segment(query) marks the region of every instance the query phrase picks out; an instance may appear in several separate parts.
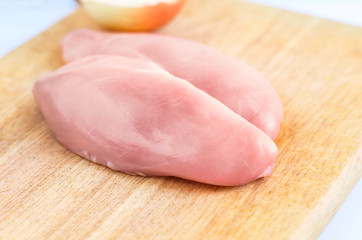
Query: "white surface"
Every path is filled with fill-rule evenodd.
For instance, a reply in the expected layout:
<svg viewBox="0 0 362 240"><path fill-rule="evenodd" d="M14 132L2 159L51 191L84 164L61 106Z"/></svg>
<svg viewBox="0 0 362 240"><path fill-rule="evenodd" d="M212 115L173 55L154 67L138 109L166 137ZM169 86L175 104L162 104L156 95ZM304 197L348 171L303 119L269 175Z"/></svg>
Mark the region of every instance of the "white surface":
<svg viewBox="0 0 362 240"><path fill-rule="evenodd" d="M270 6L277 7L297 12L320 17L335 21L349 24L357 26L362 27L362 0L303 0L296 1L286 0L248 0L248 1Z"/></svg>
<svg viewBox="0 0 362 240"><path fill-rule="evenodd" d="M11 51L46 29L67 15L74 10L76 5L74 1L68 0L0 0L0 57Z"/></svg>
<svg viewBox="0 0 362 240"><path fill-rule="evenodd" d="M0 0L0 57L9 52L38 34L73 11L76 5L74 1L70 0ZM299 1L277 0L250 0L253 2L282 8L294 11L326 18L336 21L352 24L358 26L362 26L362 0L311 0ZM360 180L337 213L328 226L319 238L319 240L362 240L362 180Z"/></svg>
<svg viewBox="0 0 362 240"><path fill-rule="evenodd" d="M127 0L80 0L83 2L94 2L101 3L117 7L142 7L147 5L150 6L156 5L160 3L160 2L164 2L169 3L177 1L175 0L131 0L133 1Z"/></svg>
<svg viewBox="0 0 362 240"><path fill-rule="evenodd" d="M323 232L319 238L319 240L362 240L362 178L360 180L349 195L343 204L327 227Z"/></svg>

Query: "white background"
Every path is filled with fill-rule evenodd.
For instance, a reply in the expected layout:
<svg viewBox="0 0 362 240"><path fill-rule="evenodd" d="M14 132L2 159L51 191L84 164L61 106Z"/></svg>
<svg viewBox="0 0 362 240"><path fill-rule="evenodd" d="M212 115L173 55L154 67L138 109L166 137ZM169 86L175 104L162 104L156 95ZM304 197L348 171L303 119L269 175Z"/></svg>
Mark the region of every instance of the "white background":
<svg viewBox="0 0 362 240"><path fill-rule="evenodd" d="M0 57L4 55L38 34L73 11L76 6L75 1L71 0L0 0ZM299 1L277 0L249 0L252 2L281 8L289 10L321 17L340 22L362 27L362 0L309 0ZM337 213L330 223L319 238L319 240L362 240L362 180L360 180Z"/></svg>

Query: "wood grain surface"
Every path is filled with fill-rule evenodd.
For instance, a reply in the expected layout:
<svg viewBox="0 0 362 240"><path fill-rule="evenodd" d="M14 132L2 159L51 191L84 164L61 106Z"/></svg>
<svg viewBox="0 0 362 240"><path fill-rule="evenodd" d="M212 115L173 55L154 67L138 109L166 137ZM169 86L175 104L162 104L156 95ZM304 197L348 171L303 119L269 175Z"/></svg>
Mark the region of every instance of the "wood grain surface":
<svg viewBox="0 0 362 240"><path fill-rule="evenodd" d="M160 32L201 42L253 65L269 78L281 98L286 110L280 134L276 142L280 151L272 176L240 187L217 187L170 177L148 178L132 176L116 172L86 160L66 150L52 137L32 96L32 86L36 78L63 65L58 47L58 41L68 32L79 27L100 28L80 10L76 12L0 60L0 239L231 239L315 239L325 227L362 173L362 29L312 17L233 0L189 0L179 16L170 24L163 28Z"/></svg>

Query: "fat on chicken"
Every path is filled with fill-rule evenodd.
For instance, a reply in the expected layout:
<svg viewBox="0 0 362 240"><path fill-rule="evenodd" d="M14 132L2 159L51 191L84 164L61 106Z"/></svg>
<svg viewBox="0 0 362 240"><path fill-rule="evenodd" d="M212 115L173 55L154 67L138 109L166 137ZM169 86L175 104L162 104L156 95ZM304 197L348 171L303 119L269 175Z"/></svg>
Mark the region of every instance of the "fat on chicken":
<svg viewBox="0 0 362 240"><path fill-rule="evenodd" d="M142 55L152 60L171 74L188 81L198 88L204 91L224 104L241 116L262 130L274 140L276 139L279 133L283 112L281 101L271 85L265 77L252 67L235 58L223 54L213 49L202 44L179 38L157 34L143 33L134 33L130 34L122 33L102 33L86 29L78 29L65 36L61 42L61 47L63 51L63 57L65 61L69 62L86 56L100 54L125 56Z"/></svg>
<svg viewBox="0 0 362 240"><path fill-rule="evenodd" d="M136 53L125 56L100 55L86 57L75 60L52 73L47 74L36 81L33 91L37 103L56 139L68 149L92 161L126 173L144 176L174 176L204 183L228 186L244 184L261 177L270 175L277 153L277 148L271 138L258 128L241 117L215 98L186 81L171 74L154 62Z"/></svg>

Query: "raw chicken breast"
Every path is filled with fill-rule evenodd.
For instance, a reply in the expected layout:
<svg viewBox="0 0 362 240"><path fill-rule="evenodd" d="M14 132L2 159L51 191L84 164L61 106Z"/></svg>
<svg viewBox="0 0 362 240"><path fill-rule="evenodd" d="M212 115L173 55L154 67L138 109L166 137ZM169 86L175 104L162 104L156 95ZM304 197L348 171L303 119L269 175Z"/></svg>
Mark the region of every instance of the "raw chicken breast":
<svg viewBox="0 0 362 240"><path fill-rule="evenodd" d="M66 148L92 161L125 173L150 176L175 176L205 183L220 185L240 185L270 174L277 152L277 148L272 140L262 131L241 117L217 100L194 86L188 82L174 76L152 62L136 54L130 57L112 56L90 56L75 61L39 79L35 84L33 92L47 123L55 136Z"/></svg>
<svg viewBox="0 0 362 240"><path fill-rule="evenodd" d="M220 53L213 49L198 43L178 38L168 36L153 34L117 34L101 33L85 29L80 29L72 32L63 39L61 44L65 61L69 62L82 57L90 55L102 54L127 56L135 54L141 54L154 61L171 74L175 76L186 80L223 103L235 112L262 130L274 140L278 135L283 112L282 105L279 98L270 84L260 73L250 66L242 62L237 59Z"/></svg>

